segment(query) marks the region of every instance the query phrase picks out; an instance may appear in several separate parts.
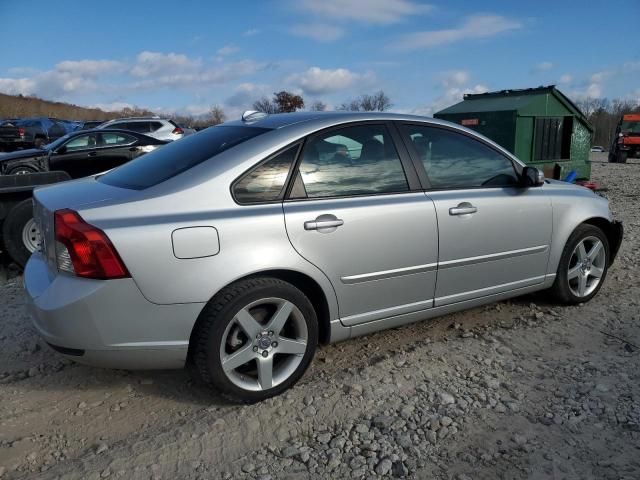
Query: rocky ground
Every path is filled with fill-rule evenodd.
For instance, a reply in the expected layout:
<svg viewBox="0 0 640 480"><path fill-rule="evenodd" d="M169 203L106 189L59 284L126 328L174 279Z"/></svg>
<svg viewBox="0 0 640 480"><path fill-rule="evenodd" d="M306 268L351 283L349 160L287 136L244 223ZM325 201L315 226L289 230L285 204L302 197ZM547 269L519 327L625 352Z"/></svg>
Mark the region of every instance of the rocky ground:
<svg viewBox="0 0 640 480"><path fill-rule="evenodd" d="M521 479L635 479L640 478L640 303L640 209L640 161L623 165L594 162L593 178L607 188L615 215L625 221L626 235L623 247L602 291L591 303L572 308L549 304L543 295L524 297L322 348L304 379L286 395L252 406L230 405L184 372L143 372L109 371L80 366L60 359L36 338L24 310L19 276L10 271L0 290L0 478L93 479L103 478L186 479L246 478L251 479L350 478Z"/></svg>

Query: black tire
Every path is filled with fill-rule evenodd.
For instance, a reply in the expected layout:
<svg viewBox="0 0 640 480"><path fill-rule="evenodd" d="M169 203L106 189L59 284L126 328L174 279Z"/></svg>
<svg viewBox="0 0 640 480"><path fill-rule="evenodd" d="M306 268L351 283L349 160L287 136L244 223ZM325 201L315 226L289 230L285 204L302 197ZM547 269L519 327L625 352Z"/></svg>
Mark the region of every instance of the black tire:
<svg viewBox="0 0 640 480"><path fill-rule="evenodd" d="M28 249L23 240L23 230L27 224L33 217L32 199L27 199L14 206L10 211L3 223L3 242L7 252L12 260L17 264L22 267L26 264L32 252Z"/></svg>
<svg viewBox="0 0 640 480"><path fill-rule="evenodd" d="M626 151L618 151L616 155L616 162L619 163L623 163L623 164L627 162L627 157L628 155Z"/></svg>
<svg viewBox="0 0 640 480"><path fill-rule="evenodd" d="M549 292L560 302L573 305L590 301L599 291L605 281L609 266L610 258L610 247L606 236L602 230L595 226L587 224L582 224L576 228L569 238L564 248L559 264L554 283ZM601 241L604 246L605 252L604 271L596 288L589 294L582 297L575 295L569 285L568 272L572 255L579 243L589 237L595 237Z"/></svg>
<svg viewBox="0 0 640 480"><path fill-rule="evenodd" d="M613 152L609 152L608 157L608 162L610 163L614 163L616 162L616 158Z"/></svg>
<svg viewBox="0 0 640 480"><path fill-rule="evenodd" d="M26 166L19 166L11 169L7 172L8 175L12 175L29 174L36 173L36 170L30 167Z"/></svg>
<svg viewBox="0 0 640 480"><path fill-rule="evenodd" d="M313 359L318 341L318 323L316 313L310 301L301 291L291 284L275 278L263 277L247 279L237 282L223 289L210 300L201 313L191 338L193 359L196 369L203 381L211 386L231 401L243 403L254 403L280 394L295 384L302 376ZM287 378L277 385L269 389L252 391L238 386L229 379L223 370L220 357L222 341L228 326L240 310L253 302L268 298L280 298L292 303L303 316L307 331L307 345L301 361L295 370ZM253 340L247 340L247 344Z"/></svg>

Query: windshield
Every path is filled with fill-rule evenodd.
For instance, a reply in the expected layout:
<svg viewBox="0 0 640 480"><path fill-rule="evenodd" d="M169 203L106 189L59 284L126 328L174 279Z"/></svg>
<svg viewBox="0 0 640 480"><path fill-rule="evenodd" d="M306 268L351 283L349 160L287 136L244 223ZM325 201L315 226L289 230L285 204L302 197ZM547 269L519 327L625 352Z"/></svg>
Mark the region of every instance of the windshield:
<svg viewBox="0 0 640 480"><path fill-rule="evenodd" d="M41 148L47 150L54 150L58 148L59 147L70 138L71 134L67 134L50 143L42 146Z"/></svg>
<svg viewBox="0 0 640 480"><path fill-rule="evenodd" d="M242 126L216 126L174 142L150 153L146 154L103 175L98 178L100 182L117 187L140 190L159 184L237 145L268 131L270 129Z"/></svg>
<svg viewBox="0 0 640 480"><path fill-rule="evenodd" d="M640 122L636 121L623 121L621 125L621 131L624 132L636 133L640 133Z"/></svg>

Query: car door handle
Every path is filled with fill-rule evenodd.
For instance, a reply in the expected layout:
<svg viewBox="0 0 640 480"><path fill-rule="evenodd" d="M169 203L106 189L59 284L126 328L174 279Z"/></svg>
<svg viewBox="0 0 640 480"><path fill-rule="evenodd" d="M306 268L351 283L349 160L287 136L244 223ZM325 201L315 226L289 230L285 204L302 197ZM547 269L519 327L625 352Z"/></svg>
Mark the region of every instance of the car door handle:
<svg viewBox="0 0 640 480"><path fill-rule="evenodd" d="M453 216L456 215L463 215L472 214L477 212L477 207L474 206L467 202L463 202L456 207L449 208L449 214Z"/></svg>
<svg viewBox="0 0 640 480"><path fill-rule="evenodd" d="M89 157L92 157L97 155L97 152L93 151L94 152L90 152L86 155Z"/></svg>
<svg viewBox="0 0 640 480"><path fill-rule="evenodd" d="M334 229L344 224L344 221L342 219L338 219L334 217L334 219L324 219L320 217L315 220L311 221L304 221L304 230L317 230L333 228Z"/></svg>

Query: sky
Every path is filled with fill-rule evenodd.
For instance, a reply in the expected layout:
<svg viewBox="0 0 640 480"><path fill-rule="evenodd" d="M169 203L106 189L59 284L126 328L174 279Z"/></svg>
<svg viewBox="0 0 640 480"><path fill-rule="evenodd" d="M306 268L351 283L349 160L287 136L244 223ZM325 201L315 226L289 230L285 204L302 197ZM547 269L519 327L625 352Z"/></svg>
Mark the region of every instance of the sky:
<svg viewBox="0 0 640 480"><path fill-rule="evenodd" d="M640 0L519 2L491 0L480 2L449 0L282 0L244 1L138 0L99 2L0 0L0 92L27 95L112 110L130 106L144 107L156 112L203 115L214 105L222 106L229 118L236 118L259 98L284 89L301 94L308 105L319 99L331 109L359 95L383 90L390 98L395 111L429 115L461 100L462 94L554 84L574 100L584 97L606 97L640 101L640 43L624 20L640 19Z"/></svg>

